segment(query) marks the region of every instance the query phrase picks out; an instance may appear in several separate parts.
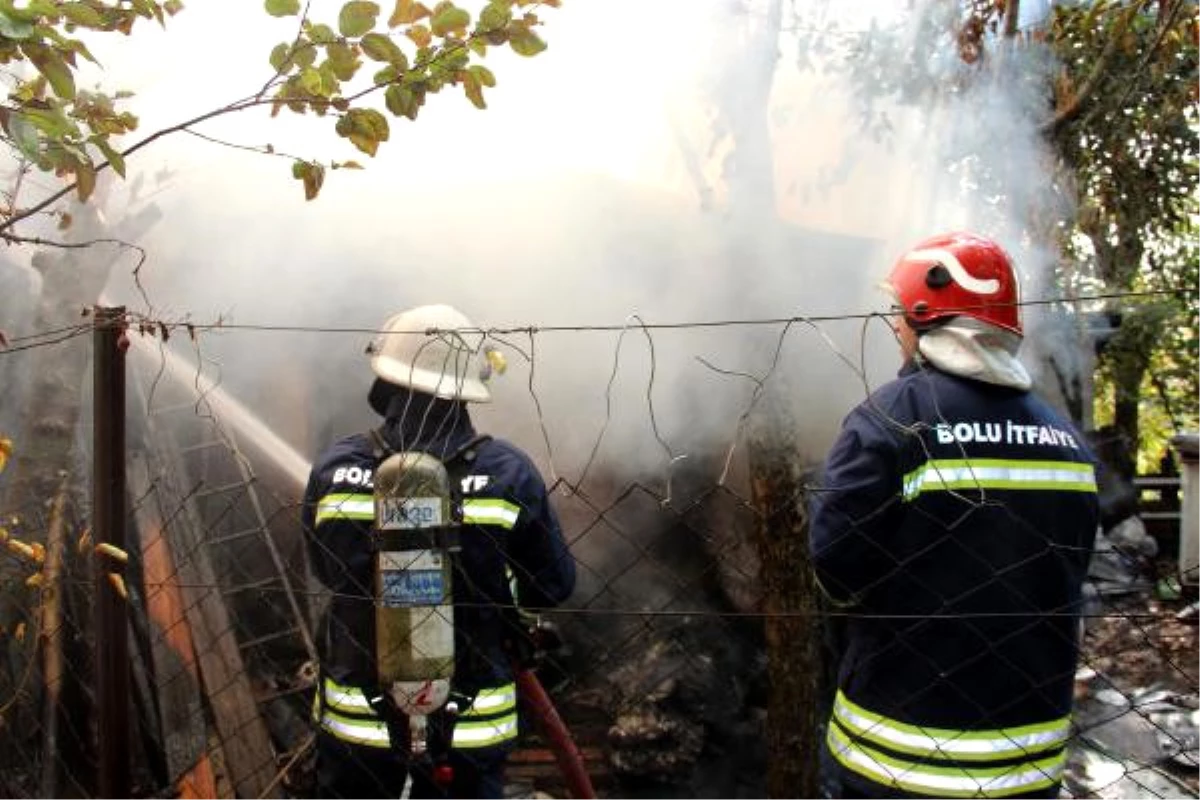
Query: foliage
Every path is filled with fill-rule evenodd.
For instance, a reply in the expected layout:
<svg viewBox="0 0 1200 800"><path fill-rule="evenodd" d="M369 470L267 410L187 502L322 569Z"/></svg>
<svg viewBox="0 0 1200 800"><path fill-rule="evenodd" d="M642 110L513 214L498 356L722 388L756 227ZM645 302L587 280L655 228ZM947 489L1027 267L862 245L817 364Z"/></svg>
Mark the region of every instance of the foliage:
<svg viewBox="0 0 1200 800"><path fill-rule="evenodd" d="M45 547L39 542L28 543L11 536L6 528L0 525L0 545L10 553L32 564L39 569L26 579L26 585L32 587L41 586L41 577L40 566L45 562ZM12 441L0 435L0 472L4 471L12 451Z"/></svg>
<svg viewBox="0 0 1200 800"><path fill-rule="evenodd" d="M547 47L534 28L541 23L535 11L522 8L559 5L559 0L490 0L476 16L447 0L439 1L432 9L415 0L397 0L386 19L381 6L368 0L351 0L342 6L334 25L303 18L296 39L276 45L270 54L270 64L276 71L272 101L274 114L285 108L295 113L336 114L335 131L370 157L390 135L389 117L415 120L428 97L449 86L459 86L468 100L479 109L487 108L483 90L497 85L493 72L478 62L492 47L508 45L517 55L534 56ZM324 179L324 167L315 161L295 161L292 176L301 181L309 200L316 196ZM278 17L299 14L299 0L265 0L266 11ZM357 104L369 94L382 95L382 109ZM354 162L334 165L356 167Z"/></svg>
<svg viewBox="0 0 1200 800"><path fill-rule="evenodd" d="M1050 222L1031 212L1023 223L1036 240L1056 236L1062 247L1064 274L1091 274L1091 288L1111 294L1155 293L1143 299L1133 296L1116 304L1124 323L1101 357L1097 381L1097 420L1112 424L1144 453L1143 461L1159 457L1167 426L1195 427L1197 414L1196 308L1196 220L1198 216L1197 20L1194 2L1176 0L1094 0L1084 3L1055 3L1047 22L1025 32L1017 28L1020 4L1014 0L924 2L905 22L909 37L882 37L873 29L857 37L840 35L846 74L856 92L865 129L873 135L888 135L889 125L881 99L915 107L994 84L1035 102L1027 110L1044 115L1038 126L1057 161L1044 180L1063 194L1076 215L1056 230L1046 231ZM1015 202L980 152L955 152L981 192ZM1027 65L1021 72L991 70L1014 48L1054 55L1051 73ZM1142 416L1156 421L1142 438L1139 423ZM1135 469L1133 452L1125 465L1116 465L1127 475ZM968 137L958 137L968 147L979 144Z"/></svg>
<svg viewBox="0 0 1200 800"><path fill-rule="evenodd" d="M415 120L429 96L451 86L460 87L473 106L486 108L484 90L496 85L495 75L479 62L492 47L506 46L521 56L534 56L547 46L536 31L539 7L558 7L560 0L488 0L476 15L446 0L429 7L416 0L396 0L387 13L377 2L348 0L340 5L335 20L321 22L301 13L300 0L264 0L262 8L274 18L298 17L297 35L264 53L266 83L258 93L219 109L214 109L122 148L119 138L138 129L138 118L124 107L131 93L82 90L75 83L81 61L97 62L82 37L117 33L130 36L139 22L151 20L161 25L184 8L181 0L32 0L18 7L13 0L0 0L0 64L6 65L12 88L0 111L0 127L15 156L36 168L68 180L67 189L22 209L13 195L0 208L0 237L12 242L27 241L11 232L14 223L48 209L71 189L85 202L95 189L98 173L109 167L123 178L128 155L159 138L214 117L261 105L333 118L335 132L371 157L390 136L389 117ZM321 162L287 156L293 160L292 176L301 182L308 200L318 195L327 169ZM358 168L350 161L332 164L332 168ZM67 214L59 214L62 227L71 223Z"/></svg>
<svg viewBox="0 0 1200 800"><path fill-rule="evenodd" d="M1111 421L1118 431L1137 444L1143 466L1161 457L1163 442L1172 432L1197 425L1196 294L1197 288L1196 245L1198 152L1197 77L1197 20L1188 2L1121 3L1102 0L1085 6L1058 6L1045 34L1062 65L1055 86L1057 115L1048 128L1049 138L1074 177L1078 211L1074 227L1087 238L1094 273L1107 291L1160 293L1143 298L1120 303L1121 328L1101 356L1097 395L1113 406L1097 408L1097 420ZM1121 471L1131 475L1136 466L1132 453ZM1143 420L1153 421L1146 431L1141 430Z"/></svg>
<svg viewBox="0 0 1200 800"><path fill-rule="evenodd" d="M81 199L86 200L94 189L99 166L106 163L122 176L125 170L123 157L115 148L112 139L137 128L137 116L118 107L130 96L122 91L112 95L77 88L75 75L80 59L97 63L86 44L75 35L84 32L130 34L139 20L153 20L160 24L182 8L180 0L138 0L109 4L95 0L64 2L33 0L18 8L12 0L0 0L0 63L7 65L14 84L4 105L0 105L0 125L15 153L42 170L71 178ZM5 216L13 215L12 207L3 210Z"/></svg>

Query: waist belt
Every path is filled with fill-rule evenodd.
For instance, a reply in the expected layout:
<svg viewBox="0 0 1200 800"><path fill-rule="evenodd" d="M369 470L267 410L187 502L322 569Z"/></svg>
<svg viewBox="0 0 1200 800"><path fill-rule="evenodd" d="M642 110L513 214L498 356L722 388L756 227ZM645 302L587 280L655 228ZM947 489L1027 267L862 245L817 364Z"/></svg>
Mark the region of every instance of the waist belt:
<svg viewBox="0 0 1200 800"><path fill-rule="evenodd" d="M393 746L386 721L382 713L384 697L369 697L361 687L340 684L326 676L321 682L313 706L313 718L323 730L346 742L363 746L385 748ZM519 731L515 682L482 689L456 717L451 743L453 749L469 749L493 746L516 739Z"/></svg>

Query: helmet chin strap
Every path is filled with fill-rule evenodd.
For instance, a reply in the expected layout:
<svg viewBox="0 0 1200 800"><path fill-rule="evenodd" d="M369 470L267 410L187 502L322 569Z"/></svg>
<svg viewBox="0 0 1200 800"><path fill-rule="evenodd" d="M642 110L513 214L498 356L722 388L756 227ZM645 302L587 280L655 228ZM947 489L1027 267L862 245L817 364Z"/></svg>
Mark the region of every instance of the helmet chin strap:
<svg viewBox="0 0 1200 800"><path fill-rule="evenodd" d="M918 351L921 357L942 371L965 378L1024 391L1031 389L1032 381L1028 372L1016 356L1022 338L1009 331L969 317L958 317L920 333L918 340Z"/></svg>

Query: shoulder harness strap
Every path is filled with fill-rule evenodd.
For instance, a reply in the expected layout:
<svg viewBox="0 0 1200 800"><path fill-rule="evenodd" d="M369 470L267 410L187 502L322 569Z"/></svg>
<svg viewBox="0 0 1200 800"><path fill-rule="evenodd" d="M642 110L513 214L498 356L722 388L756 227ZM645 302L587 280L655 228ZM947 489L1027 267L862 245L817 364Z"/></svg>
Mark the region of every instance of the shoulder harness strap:
<svg viewBox="0 0 1200 800"><path fill-rule="evenodd" d="M492 439L492 435L484 434L478 434L442 460L448 471L452 471L462 466L468 466L475 461L482 446ZM388 438L385 425L367 431L367 437L372 446L372 454L377 461L381 461L397 451Z"/></svg>

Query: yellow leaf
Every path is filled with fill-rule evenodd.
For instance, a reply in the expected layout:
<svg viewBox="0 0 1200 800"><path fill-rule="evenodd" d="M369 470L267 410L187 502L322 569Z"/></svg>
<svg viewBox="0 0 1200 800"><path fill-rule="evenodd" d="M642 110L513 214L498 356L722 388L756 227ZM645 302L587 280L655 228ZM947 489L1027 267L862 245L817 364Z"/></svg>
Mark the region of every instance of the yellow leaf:
<svg viewBox="0 0 1200 800"><path fill-rule="evenodd" d="M12 443L10 439L0 437L0 471L3 471L12 452Z"/></svg>
<svg viewBox="0 0 1200 800"><path fill-rule="evenodd" d="M398 0L388 22L389 27L393 27L414 22L430 15L430 10L421 3L414 0Z"/></svg>
<svg viewBox="0 0 1200 800"><path fill-rule="evenodd" d="M482 86L477 75L472 72L463 70L460 75L465 94L472 104L481 110L487 108L482 92Z"/></svg>
<svg viewBox="0 0 1200 800"><path fill-rule="evenodd" d="M127 590L123 579L118 573L109 572L107 575L107 579L114 589L123 600L128 600L128 595Z"/></svg>
<svg viewBox="0 0 1200 800"><path fill-rule="evenodd" d="M12 552L29 560L35 560L35 551L31 546L19 540L11 538L5 541L5 546Z"/></svg>
<svg viewBox="0 0 1200 800"><path fill-rule="evenodd" d="M109 543L101 543L96 545L95 552L113 559L121 563L128 563L128 556L127 552Z"/></svg>
<svg viewBox="0 0 1200 800"><path fill-rule="evenodd" d="M95 188L96 182L96 174L95 169L92 164L80 162L76 165L74 170L76 179L76 186L78 197L81 202L86 202L91 195Z"/></svg>
<svg viewBox="0 0 1200 800"><path fill-rule="evenodd" d="M411 27L406 31L406 35L415 43L420 47L428 47L433 39L429 28L423 25L418 24Z"/></svg>
<svg viewBox="0 0 1200 800"><path fill-rule="evenodd" d="M43 577L40 571L29 576L25 581L25 585L30 588L37 588L41 586L43 581Z"/></svg>

